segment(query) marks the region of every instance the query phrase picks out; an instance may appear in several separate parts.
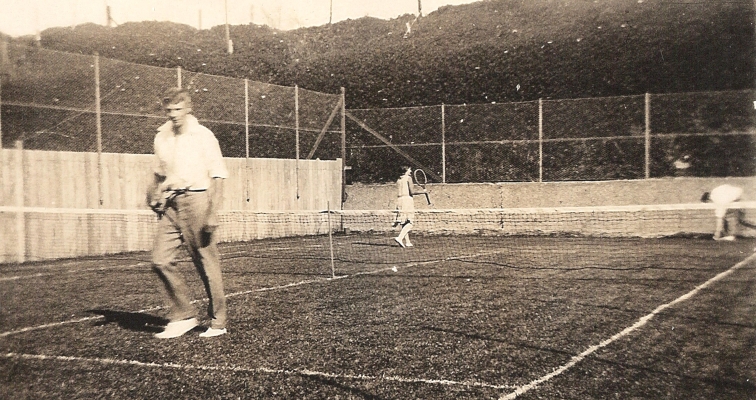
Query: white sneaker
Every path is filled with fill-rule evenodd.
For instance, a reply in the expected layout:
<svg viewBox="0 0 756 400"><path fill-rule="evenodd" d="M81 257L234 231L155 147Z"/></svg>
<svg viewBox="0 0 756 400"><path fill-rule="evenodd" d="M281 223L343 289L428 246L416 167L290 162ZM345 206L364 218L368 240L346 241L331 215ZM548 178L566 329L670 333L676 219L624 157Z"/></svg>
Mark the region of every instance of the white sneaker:
<svg viewBox="0 0 756 400"><path fill-rule="evenodd" d="M166 327L163 332L158 333L154 335L157 338L162 339L166 339L179 337L183 335L194 328L198 325L196 318L190 318L184 320L176 321L168 323Z"/></svg>
<svg viewBox="0 0 756 400"><path fill-rule="evenodd" d="M408 247L414 247L414 245L410 242L406 242L405 246Z"/></svg>
<svg viewBox="0 0 756 400"><path fill-rule="evenodd" d="M714 240L721 241L733 241L736 239L735 236L729 235L730 236L718 237L714 237Z"/></svg>
<svg viewBox="0 0 756 400"><path fill-rule="evenodd" d="M205 338L214 337L226 334L228 329L224 328L219 329L215 328L209 328L204 332L202 333L198 336Z"/></svg>
<svg viewBox="0 0 756 400"><path fill-rule="evenodd" d="M399 244L403 249L405 246L402 242L398 237L396 237L392 239Z"/></svg>

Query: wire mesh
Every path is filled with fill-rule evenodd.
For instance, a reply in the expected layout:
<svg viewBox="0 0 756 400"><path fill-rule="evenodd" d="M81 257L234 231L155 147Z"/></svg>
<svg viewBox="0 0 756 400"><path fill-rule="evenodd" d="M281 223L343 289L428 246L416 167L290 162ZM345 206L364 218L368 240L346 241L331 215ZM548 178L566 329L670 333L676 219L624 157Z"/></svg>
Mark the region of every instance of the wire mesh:
<svg viewBox="0 0 756 400"><path fill-rule="evenodd" d="M711 240L715 217L712 203L538 208L450 209L416 210L411 236L422 253L437 260L458 256L460 251L473 248L472 254L479 254L482 244L485 251L502 252L526 262L557 260L554 252L590 257L599 246L611 245L618 238L682 238ZM327 260L335 261L337 273L349 273L366 264L393 264L398 253L388 247L399 245L393 240L401 228L394 224L396 214L390 210L237 211L220 211L219 241L235 246L234 257L255 257L263 251L270 252L272 257L297 262L319 259L322 273L329 270ZM0 232L0 264L21 258L28 261L70 257L82 257L150 250L157 218L148 210L100 210L0 207L0 221L12 228ZM751 223L756 215L756 205L752 202L734 203L726 218L732 235L753 238L756 233ZM270 247L271 238L300 238L280 246ZM26 235L23 229L40 234ZM16 223L20 218L24 223L19 227ZM336 241L328 240L336 233Z"/></svg>
<svg viewBox="0 0 756 400"><path fill-rule="evenodd" d="M756 132L753 107L754 91L734 91L625 96L500 104L446 105L443 114L438 107L422 107L399 109L351 110L371 128L384 134L406 154L426 153L434 170L443 169L445 182L557 181L639 179L671 176L751 176L756 174L756 152L753 145ZM348 124L349 152L346 162L353 167L352 181L383 182L390 170L383 163L407 163L404 157L378 141L360 125ZM440 152L426 152L426 148L440 148ZM410 134L415 140L406 140Z"/></svg>
<svg viewBox="0 0 756 400"><path fill-rule="evenodd" d="M499 104L473 104L348 111L360 122L347 119L347 182L371 183L395 180L395 165L410 163L429 171L431 181L458 182L540 181L638 179L686 174L693 176L751 176L756 174L756 153L753 143L756 127L753 108L754 90L660 94ZM12 147L15 140L23 140L25 149L95 152L101 142L103 152L151 153L155 129L165 121L158 97L166 88L180 84L192 91L194 114L218 136L223 153L229 157L317 158L330 159L341 157L340 116L340 95L174 69L153 67L88 55L64 53L36 47L8 45L8 56L2 67L2 103L0 109L2 147ZM96 114L98 88L100 113Z"/></svg>
<svg viewBox="0 0 756 400"><path fill-rule="evenodd" d="M52 149L58 146L71 146L74 151L96 151L96 129L94 113L95 109L94 58L81 55L55 52L44 49L15 46L8 46L8 65L4 68L7 78L3 80L3 142L11 145L16 140L24 140L26 149ZM71 90L72 87L86 87L86 90Z"/></svg>
<svg viewBox="0 0 756 400"><path fill-rule="evenodd" d="M696 176L753 176L756 172L756 151L754 147L754 133L756 133L753 104L754 92L750 90L742 91L706 92L663 94L651 96L650 121L654 135L651 148L651 175L655 177L675 175L680 172L675 166L676 161L683 159L689 164L687 175Z"/></svg>
<svg viewBox="0 0 756 400"><path fill-rule="evenodd" d="M225 157L296 158L298 142L302 149L311 150L324 126L326 133L318 145L317 158L330 159L341 157L339 121L335 119L326 127L329 117L340 101L340 96L240 79L175 69L154 67L89 55L72 54L32 47L9 45L7 62L2 64L3 88L0 110L3 123L2 139L3 147L12 147L15 140L23 140L25 149L89 152L96 152L101 142L102 152L147 154L152 152L152 144L156 130L166 119L159 99L163 91L171 87L181 86L189 90L192 96L193 114L217 136ZM97 112L98 91L100 112ZM300 135L297 139L297 121Z"/></svg>
<svg viewBox="0 0 756 400"><path fill-rule="evenodd" d="M527 103L485 104L445 106L445 137L447 141L446 162L446 172L447 182L537 181L539 177L538 139L539 139L538 102L525 102Z"/></svg>
<svg viewBox="0 0 756 400"><path fill-rule="evenodd" d="M414 167L421 167L431 174L442 175L441 106L425 107L359 110L349 110L350 114L373 130L372 134L364 131L353 121L347 122L347 159L353 169L347 179L360 182L371 182L394 181L398 176L395 168L410 161L391 147L398 149L417 162ZM375 136L377 132L382 138Z"/></svg>

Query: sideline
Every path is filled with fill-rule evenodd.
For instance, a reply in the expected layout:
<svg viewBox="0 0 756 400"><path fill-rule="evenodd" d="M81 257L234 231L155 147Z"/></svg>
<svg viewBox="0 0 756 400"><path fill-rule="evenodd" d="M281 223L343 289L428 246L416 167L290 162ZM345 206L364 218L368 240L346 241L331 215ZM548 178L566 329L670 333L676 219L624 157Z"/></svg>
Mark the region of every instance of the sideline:
<svg viewBox="0 0 756 400"><path fill-rule="evenodd" d="M532 381L530 383L517 387L513 392L499 397L499 400L511 400L533 389L566 371L601 348L605 347L617 340L642 327L658 314L667 309L692 297L702 290L744 266L756 258L756 254L753 254L744 260L736 264L729 269L720 273L687 293L668 303L659 306L650 313L642 317L632 325L626 328L620 332L601 342L597 345L591 346L581 353L572 357L568 362L557 368L550 373Z"/></svg>
<svg viewBox="0 0 756 400"><path fill-rule="evenodd" d="M124 269L147 266L151 264L150 262L140 262L135 264L126 264L78 269L59 270L51 272L40 272L31 274L10 276L8 277L1 277L0 282L14 281L18 280L51 276L66 274L81 273L101 271L105 271L113 269Z"/></svg>

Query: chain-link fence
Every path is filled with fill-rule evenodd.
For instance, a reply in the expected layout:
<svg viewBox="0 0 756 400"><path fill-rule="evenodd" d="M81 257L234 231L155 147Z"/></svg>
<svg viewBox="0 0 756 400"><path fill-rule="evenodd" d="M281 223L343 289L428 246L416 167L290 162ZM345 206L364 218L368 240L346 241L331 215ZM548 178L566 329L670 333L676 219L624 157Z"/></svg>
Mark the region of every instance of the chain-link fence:
<svg viewBox="0 0 756 400"><path fill-rule="evenodd" d="M738 91L702 92L541 101L498 104L447 105L408 108L349 110L347 162L353 168L347 179L353 182L375 182L397 179L391 165L408 163L401 152L438 177L432 180L451 183L463 182L602 180L650 178L681 175L696 176L756 176L754 90Z"/></svg>
<svg viewBox="0 0 756 400"><path fill-rule="evenodd" d="M34 47L7 45L0 64L0 140L3 147L12 147L15 140L23 140L25 149L101 152L150 153L156 128L166 120L158 100L164 89L176 85L192 90L194 114L218 136L225 157L315 158L336 159L346 147L347 182L369 183L396 180L395 165L409 163L426 169L432 182L548 181L638 179L680 175L705 176L756 176L754 90L664 94L492 104L448 105L389 109L343 110L342 96L176 69L159 68L87 55L65 53ZM346 139L342 144L341 119L346 120Z"/></svg>
<svg viewBox="0 0 756 400"><path fill-rule="evenodd" d="M5 45L0 66L0 138L3 147L13 147L15 141L22 140L25 149L42 150L150 154L157 127L166 121L159 99L166 88L178 86L189 89L192 93L193 112L201 122L216 134L225 157L288 158L307 158L320 136L319 145L312 158L333 159L341 157L341 129L338 118L328 118L335 112L341 112L342 94L336 95L233 78L136 64L89 55L74 54L33 47Z"/></svg>

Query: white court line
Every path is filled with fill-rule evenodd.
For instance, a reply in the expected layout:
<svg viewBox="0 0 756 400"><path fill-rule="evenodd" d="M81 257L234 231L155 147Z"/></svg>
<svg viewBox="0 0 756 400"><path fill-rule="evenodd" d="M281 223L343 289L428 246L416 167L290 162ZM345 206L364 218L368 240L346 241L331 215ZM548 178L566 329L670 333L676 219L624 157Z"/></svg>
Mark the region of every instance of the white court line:
<svg viewBox="0 0 756 400"><path fill-rule="evenodd" d="M103 260L85 260L87 261L77 262L73 261L51 267L54 271L50 272L42 272L27 274L22 274L6 277L0 277L0 282L14 281L23 279L27 279L51 276L61 274L67 274L81 272L86 272L101 271L113 269L129 268L150 265L150 262L141 262L134 264L113 265L111 266L87 268L83 269L77 269L61 270L61 268L71 265L75 265L81 263L90 263L103 262ZM250 251L238 251L220 254L223 257L233 256L241 254L250 254ZM291 247L278 247L265 249L261 252L284 250L291 250L295 248ZM316 248L325 246L316 244L317 245L308 245L296 247L296 249L306 248ZM180 262L187 262L191 261L189 258L177 260Z"/></svg>
<svg viewBox="0 0 756 400"><path fill-rule="evenodd" d="M378 376L346 374L336 374L305 369L275 369L264 367L249 368L233 366L194 365L188 364L143 362L134 360L122 360L107 358L92 358L68 356L54 356L12 353L7 353L0 356L7 358L13 358L31 360L53 360L58 361L94 363L112 365L125 365L156 368L168 368L184 370L216 371L225 372L260 373L307 376L312 376L333 379L364 380L374 381L381 380L405 383L419 383L451 386L480 387L502 390L514 388L513 386L505 385L496 385L474 381L458 381L435 379L407 378L396 376Z"/></svg>
<svg viewBox="0 0 756 400"><path fill-rule="evenodd" d="M171 363L148 363L131 360L123 360L61 356L50 356L8 353L2 356L10 358L91 362L110 364L135 365L139 366L201 370L212 370L238 372L259 372L347 379L376 380L383 380L407 383L421 383L454 386L481 387L503 390L515 390L509 394L499 398L505 400L513 399L522 394L559 375L598 350L625 336L644 325L652 318L663 310L688 299L703 289L720 280L754 259L756 255L752 255L729 269L719 274L673 301L658 307L649 314L639 319L636 323L595 346L590 347L582 353L571 358L569 362L556 369L551 373L522 386L516 387L512 385L496 385L472 381L456 381L444 380L414 379L391 376L376 377L365 375L342 375L306 370L276 370L262 367L254 368L200 366L175 364ZM428 265L450 260L457 260L495 254L502 251L491 251L472 255L452 257L436 260L411 263L400 266L395 266L357 273L353 276L373 274L391 270L396 267L406 268L423 265ZM289 284L234 293L226 296L231 297L258 292L272 291L314 283L321 283L350 277L345 275L334 278L325 278L301 281ZM0 338L15 334L52 327L104 318L104 315L95 317L88 317L20 329L15 331L0 333ZM145 312L158 310L163 307L155 307L142 310L136 312ZM192 303L195 303L203 300L196 300Z"/></svg>
<svg viewBox="0 0 756 400"><path fill-rule="evenodd" d="M93 316L91 317L85 317L57 322L22 328L12 331L0 332L0 338L42 329L59 327L65 325L97 320L105 318L104 316ZM306 280L283 285L255 289L227 294L226 298L239 296L259 292L275 291L314 283L321 283L346 278L349 276L347 275L334 278L322 278ZM140 313L156 311L164 308L159 306L133 312ZM209 300L205 298L203 299L193 300L192 304Z"/></svg>
<svg viewBox="0 0 756 400"><path fill-rule="evenodd" d="M152 263L146 262L142 262L134 264L115 265L102 267L79 269L73 269L62 271L58 271L43 273L37 273L26 275L19 275L0 278L0 282L10 281L33 278L64 274L69 274L83 272L103 271L113 269L123 269L136 267L149 265Z"/></svg>
<svg viewBox="0 0 756 400"><path fill-rule="evenodd" d="M515 387L511 385L497 385L474 381L457 381L437 379L406 378L395 376L386 376L352 375L346 374L342 375L304 369L300 370L278 370L261 367L255 368L184 365L171 363L148 363L131 360L121 360L98 358L88 358L65 356L50 356L26 354L8 353L0 356L10 358L89 362L163 368L173 368L189 370L208 370L238 372L259 372L273 374L281 374L324 377L334 379L367 380L380 380L407 383L418 383L451 386L478 387L500 390L509 390ZM288 284L245 291L229 294L225 297L234 297L253 293L280 290L315 283L324 283L347 278L351 275L344 275L331 278L322 278L306 280ZM476 257L497 252L487 252L472 255L412 263L356 273L351 276L366 275L389 271L393 271L394 268L406 268L443 262L452 259L459 259ZM105 316L94 316L24 328L18 330L0 333L0 338L41 329L57 327L64 325L101 319ZM157 311L163 307L154 307L147 309L136 311L138 313ZM191 302L207 301L206 299Z"/></svg>
<svg viewBox="0 0 756 400"><path fill-rule="evenodd" d="M49 267L55 269L51 272L41 272L29 274L23 274L6 277L0 277L0 282L14 281L24 279L36 278L64 274L68 274L80 272L86 272L103 271L113 269L123 269L150 265L152 262L141 262L134 264L113 265L109 266L79 269L59 270L63 267L70 265L76 265L76 262L69 262L65 264L52 267ZM241 251L237 252L225 253L221 257L226 257L241 254L246 254L251 253L248 251ZM274 248L266 249L266 251L273 250L289 250L294 249L291 247L282 247L278 248ZM305 248L323 247L320 245L301 246ZM180 262L188 262L192 260L186 259L177 260ZM100 260L88 260L87 262L103 262Z"/></svg>
<svg viewBox="0 0 756 400"><path fill-rule="evenodd" d="M56 328L65 325L95 320L104 319L105 317L101 315L97 316L85 317L52 323L22 328L17 330L2 332L0 334L0 338L23 333L49 328ZM135 313L142 313L156 311L161 309L164 307L157 306L154 307L136 311ZM191 303L197 303L200 300L196 300Z"/></svg>
<svg viewBox="0 0 756 400"><path fill-rule="evenodd" d="M324 278L312 279L276 286L255 289L227 294L226 298L239 296L259 292L265 292L279 290L301 286L314 283L323 283L347 278L351 275L341 275L334 278ZM10 331L0 332L0 338L38 330L89 321L103 319L105 316L94 316L68 320L29 327L22 328ZM456 259L470 258L497 253L502 251L491 251L493 252L480 253L467 256L452 257L443 259L405 264L405 265L382 268L376 270L360 272L353 274L355 276L374 274L391 270L395 267L400 268L405 268L436 263ZM162 309L164 307L157 306L151 308L135 311L135 313L141 313L154 311ZM199 300L193 300L192 304L199 302L209 300L206 298Z"/></svg>
<svg viewBox="0 0 756 400"><path fill-rule="evenodd" d="M743 260L729 269L720 273L687 293L668 303L659 306L651 312L620 332L601 342L597 345L591 346L581 353L573 357L566 363L547 374L525 385L519 386L512 392L506 395L501 396L498 400L511 400L533 389L564 372L598 350L606 346L636 330L643 326L654 317L666 309L671 307L692 297L705 288L722 279L750 262L756 258L756 253Z"/></svg>

